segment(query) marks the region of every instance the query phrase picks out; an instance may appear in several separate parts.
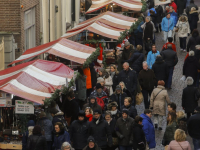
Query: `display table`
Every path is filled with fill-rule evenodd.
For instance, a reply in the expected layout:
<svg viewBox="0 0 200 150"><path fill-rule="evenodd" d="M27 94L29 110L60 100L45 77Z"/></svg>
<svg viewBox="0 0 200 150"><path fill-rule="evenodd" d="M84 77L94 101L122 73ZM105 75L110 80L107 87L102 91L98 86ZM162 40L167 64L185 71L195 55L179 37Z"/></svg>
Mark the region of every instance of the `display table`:
<svg viewBox="0 0 200 150"><path fill-rule="evenodd" d="M11 141L10 143L0 142L0 149L4 150L8 149L21 150L22 150L22 142L13 142Z"/></svg>

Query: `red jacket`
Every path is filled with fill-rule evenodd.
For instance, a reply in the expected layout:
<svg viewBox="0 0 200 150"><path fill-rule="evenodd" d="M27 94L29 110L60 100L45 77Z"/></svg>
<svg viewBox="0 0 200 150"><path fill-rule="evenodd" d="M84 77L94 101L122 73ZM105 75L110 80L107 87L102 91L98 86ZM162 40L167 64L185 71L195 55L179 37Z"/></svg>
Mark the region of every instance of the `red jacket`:
<svg viewBox="0 0 200 150"><path fill-rule="evenodd" d="M170 44L172 45L173 52L174 50L176 53L176 45L173 43L167 42L169 43L165 43L162 48L162 50L165 49L167 49L167 45Z"/></svg>
<svg viewBox="0 0 200 150"><path fill-rule="evenodd" d="M173 2L169 4L170 7L171 5L176 13L177 13L177 6L175 2Z"/></svg>

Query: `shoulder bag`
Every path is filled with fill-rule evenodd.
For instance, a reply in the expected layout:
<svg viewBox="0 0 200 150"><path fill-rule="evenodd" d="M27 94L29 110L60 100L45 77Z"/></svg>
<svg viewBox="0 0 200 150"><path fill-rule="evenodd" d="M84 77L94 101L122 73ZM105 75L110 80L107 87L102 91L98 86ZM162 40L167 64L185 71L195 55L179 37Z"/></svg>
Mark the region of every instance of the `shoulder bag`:
<svg viewBox="0 0 200 150"><path fill-rule="evenodd" d="M183 150L184 150L182 146L181 146L179 142L177 142L182 149Z"/></svg>
<svg viewBox="0 0 200 150"><path fill-rule="evenodd" d="M154 101L157 96L163 89L159 91L156 95L153 100Z"/></svg>

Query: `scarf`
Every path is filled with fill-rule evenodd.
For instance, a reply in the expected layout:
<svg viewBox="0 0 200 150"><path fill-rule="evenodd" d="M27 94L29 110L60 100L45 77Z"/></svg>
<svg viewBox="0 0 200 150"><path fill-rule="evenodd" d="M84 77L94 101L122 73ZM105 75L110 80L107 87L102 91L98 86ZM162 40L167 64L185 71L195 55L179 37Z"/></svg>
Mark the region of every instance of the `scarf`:
<svg viewBox="0 0 200 150"><path fill-rule="evenodd" d="M110 74L111 78L113 78L115 74L115 72L111 72Z"/></svg>
<svg viewBox="0 0 200 150"><path fill-rule="evenodd" d="M91 114L85 116L89 119L89 122L91 122L93 118L93 115Z"/></svg>
<svg viewBox="0 0 200 150"><path fill-rule="evenodd" d="M116 115L117 113L117 109L114 111L110 111L111 113L111 115Z"/></svg>

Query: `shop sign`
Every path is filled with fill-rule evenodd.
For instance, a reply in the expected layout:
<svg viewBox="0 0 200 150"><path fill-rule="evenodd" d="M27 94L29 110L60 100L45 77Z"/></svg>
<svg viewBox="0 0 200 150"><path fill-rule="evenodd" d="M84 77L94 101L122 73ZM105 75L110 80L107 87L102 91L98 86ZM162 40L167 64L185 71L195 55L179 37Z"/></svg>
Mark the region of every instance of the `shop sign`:
<svg viewBox="0 0 200 150"><path fill-rule="evenodd" d="M34 103L29 101L23 100L16 100L15 103L15 113L18 114L34 114Z"/></svg>

